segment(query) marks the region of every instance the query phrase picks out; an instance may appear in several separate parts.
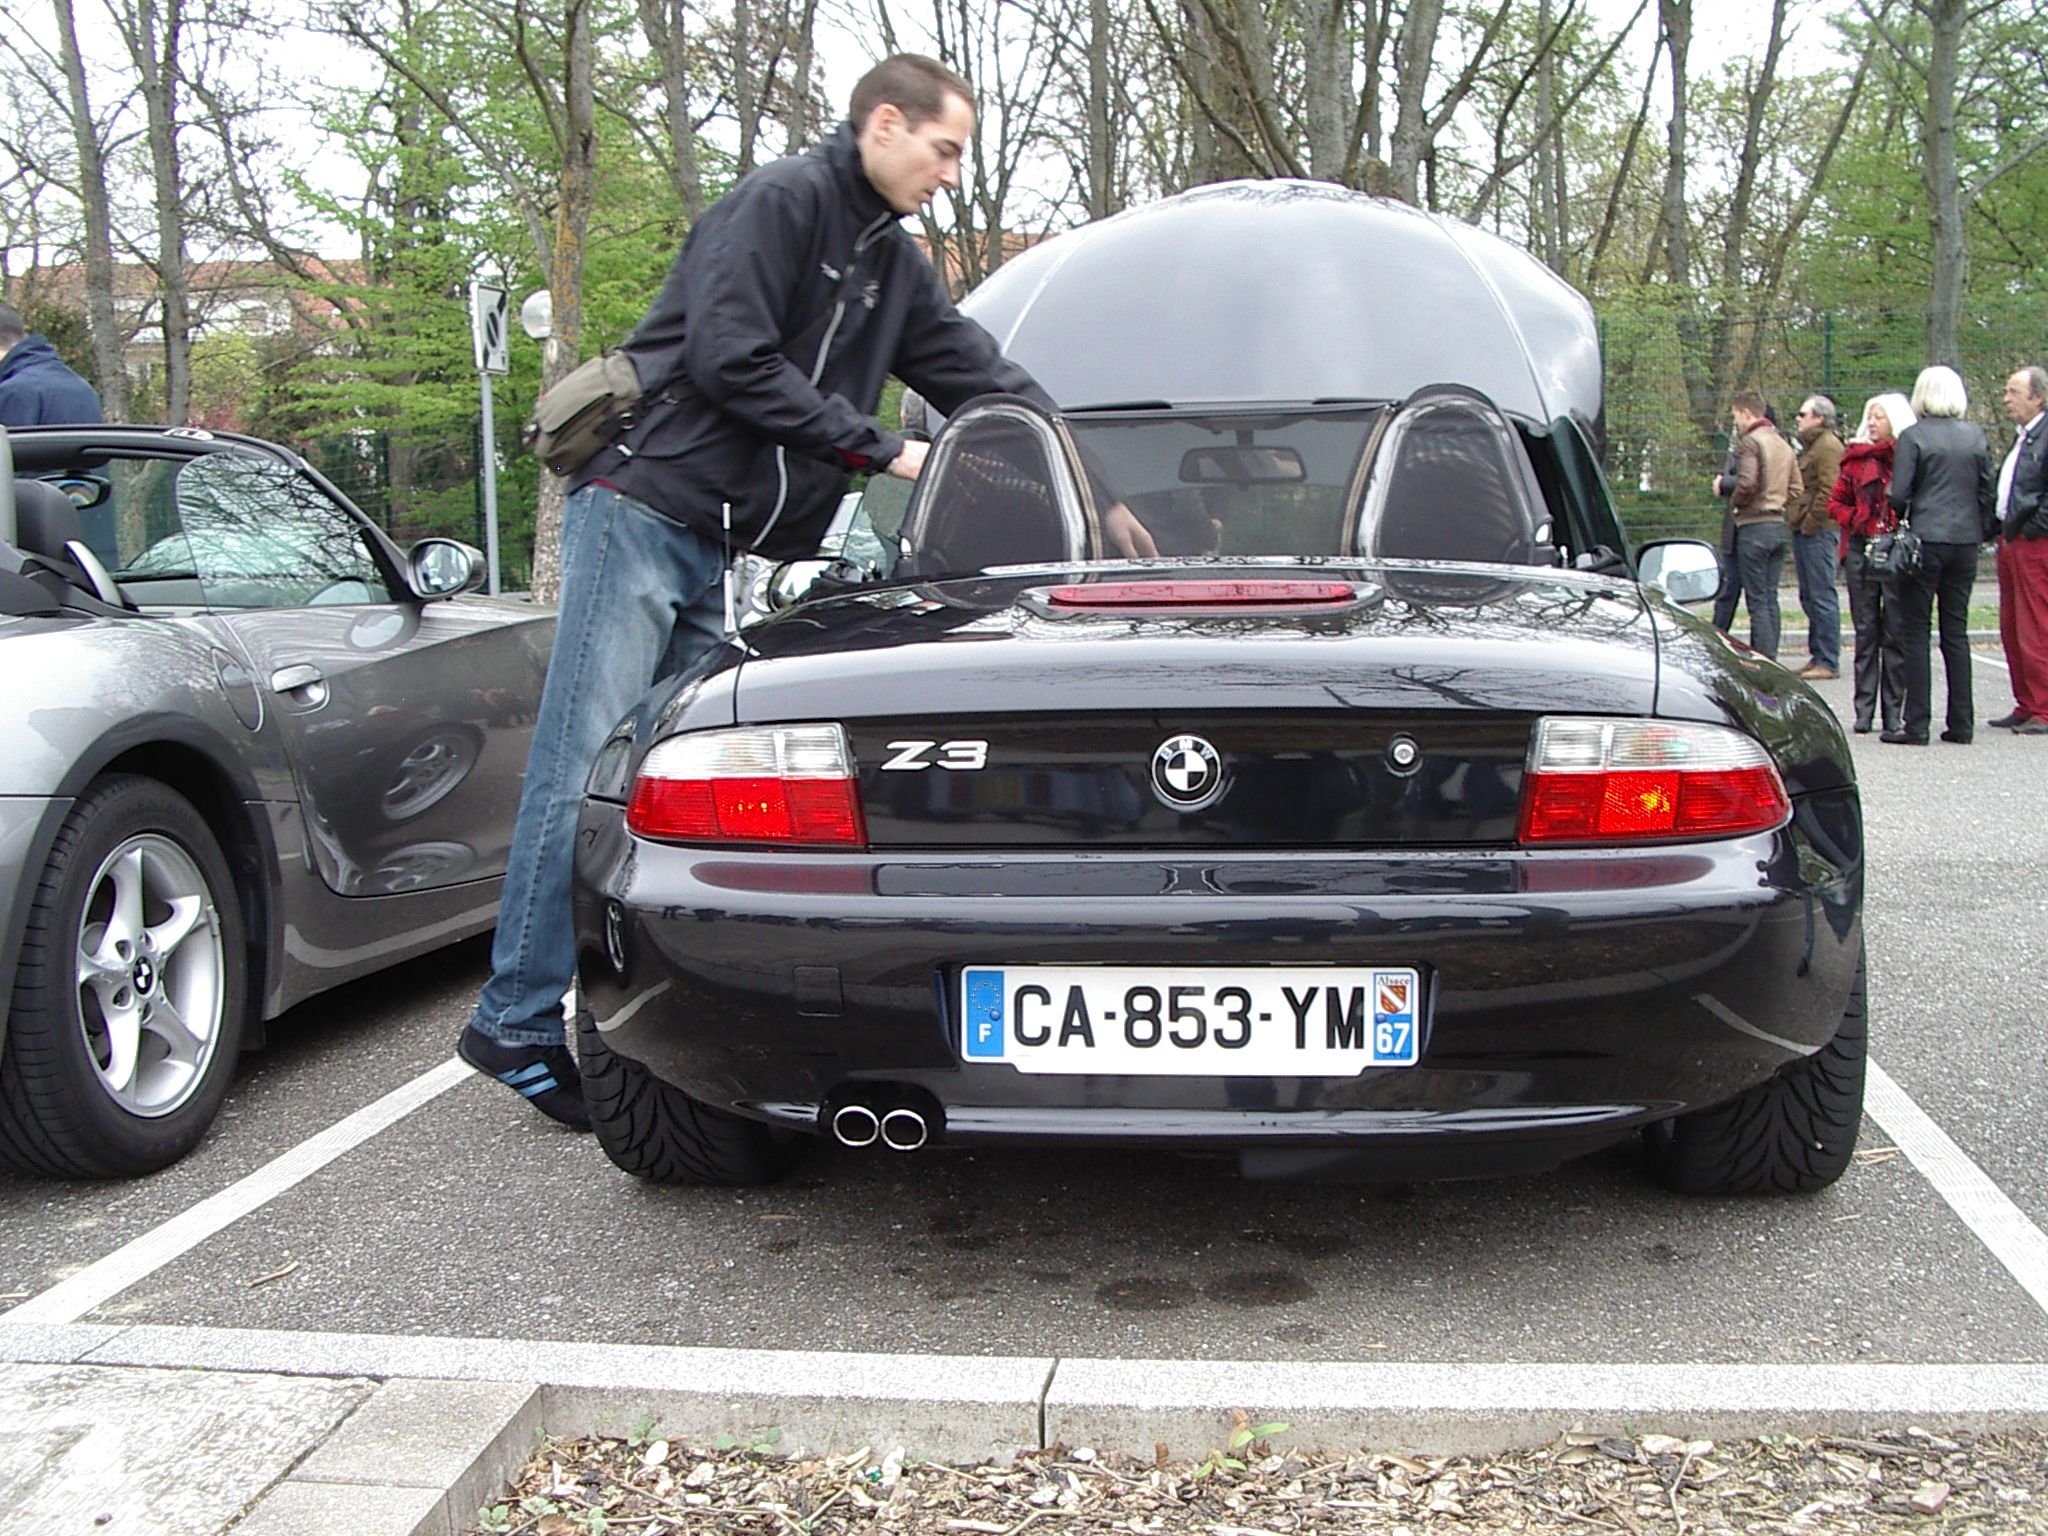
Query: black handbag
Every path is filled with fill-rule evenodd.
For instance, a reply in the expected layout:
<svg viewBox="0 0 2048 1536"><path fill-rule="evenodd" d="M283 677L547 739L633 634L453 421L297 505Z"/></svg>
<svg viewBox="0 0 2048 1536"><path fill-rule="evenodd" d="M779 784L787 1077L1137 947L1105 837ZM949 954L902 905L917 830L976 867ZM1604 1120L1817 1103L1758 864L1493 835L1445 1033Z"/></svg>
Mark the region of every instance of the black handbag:
<svg viewBox="0 0 2048 1536"><path fill-rule="evenodd" d="M1902 525L1892 531L1872 538L1867 548L1866 561L1869 569L1883 578L1894 578L1919 572L1923 563L1922 540L1909 527Z"/></svg>

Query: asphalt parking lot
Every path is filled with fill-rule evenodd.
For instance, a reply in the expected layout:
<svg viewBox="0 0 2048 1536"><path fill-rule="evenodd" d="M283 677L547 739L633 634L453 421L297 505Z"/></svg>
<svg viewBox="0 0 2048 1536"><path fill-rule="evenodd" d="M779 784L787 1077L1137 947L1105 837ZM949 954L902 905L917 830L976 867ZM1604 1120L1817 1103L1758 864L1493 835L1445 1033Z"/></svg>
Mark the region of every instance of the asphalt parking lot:
<svg viewBox="0 0 2048 1536"><path fill-rule="evenodd" d="M2039 1226L2048 1219L2048 1123L2039 1112L2048 993L2038 961L2048 890L2039 742L1986 728L1973 747L1896 748L1856 739L1872 848L1868 908L1875 1075L1857 1166L1818 1199L1707 1201L1672 1198L1649 1185L1629 1148L1520 1180L1393 1187L1248 1183L1214 1162L1077 1153L853 1153L825 1147L785 1186L746 1192L648 1187L615 1172L591 1140L552 1128L496 1087L444 1067L485 965L473 943L296 1010L244 1069L213 1137L167 1174L121 1186L13 1182L0 1192L0 1295L35 1321L786 1349L1147 1358L1444 1362L2034 1364L2048 1359L2048 1276ZM298 1179L310 1136L410 1085L383 1125ZM1979 649L1978 719L2007 707L1995 649ZM1846 711L1847 680L1822 687Z"/></svg>

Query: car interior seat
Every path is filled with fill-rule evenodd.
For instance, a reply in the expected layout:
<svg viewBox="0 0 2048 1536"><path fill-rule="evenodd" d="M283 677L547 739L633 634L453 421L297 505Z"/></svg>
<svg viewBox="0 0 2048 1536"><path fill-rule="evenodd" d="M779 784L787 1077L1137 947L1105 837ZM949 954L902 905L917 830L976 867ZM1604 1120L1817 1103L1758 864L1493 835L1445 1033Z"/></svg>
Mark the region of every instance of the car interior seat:
<svg viewBox="0 0 2048 1536"><path fill-rule="evenodd" d="M1470 563L1554 565L1558 557L1549 537L1549 521L1532 467L1513 427L1486 396L1458 386L1439 385L1413 394L1389 419L1367 467L1358 536L1362 552L1376 557Z"/></svg>
<svg viewBox="0 0 2048 1536"><path fill-rule="evenodd" d="M44 576L44 586L62 601L68 601L72 593L52 587L47 577L110 608L132 608L99 558L86 543L82 520L75 504L62 491L44 481L22 477L14 482L18 547L24 558L23 574Z"/></svg>

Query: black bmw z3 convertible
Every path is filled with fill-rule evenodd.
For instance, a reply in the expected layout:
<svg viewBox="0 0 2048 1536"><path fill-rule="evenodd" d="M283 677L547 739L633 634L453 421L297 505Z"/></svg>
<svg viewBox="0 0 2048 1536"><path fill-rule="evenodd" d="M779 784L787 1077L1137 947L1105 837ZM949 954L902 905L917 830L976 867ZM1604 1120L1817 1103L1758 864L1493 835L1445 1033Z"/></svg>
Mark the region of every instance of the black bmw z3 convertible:
<svg viewBox="0 0 2048 1536"><path fill-rule="evenodd" d="M1263 183L1208 188L1056 238L1002 269L967 305L1063 404L1057 417L993 396L946 421L907 506L872 488L829 567L687 676L655 691L607 743L591 780L578 841L579 1048L598 1138L620 1168L656 1180L747 1184L779 1177L817 1137L881 1151L1007 1143L1226 1153L1249 1175L1406 1179L1538 1169L1639 1134L1655 1175L1686 1192L1815 1191L1846 1169L1860 1124L1865 1058L1861 813L1842 730L1809 688L1677 605L1713 595L1720 576L1703 544L1628 545L1600 475L1597 335L1585 301L1522 252L1464 225L1321 185ZM1120 501L1153 533L1157 559L1109 553L1102 519Z"/></svg>

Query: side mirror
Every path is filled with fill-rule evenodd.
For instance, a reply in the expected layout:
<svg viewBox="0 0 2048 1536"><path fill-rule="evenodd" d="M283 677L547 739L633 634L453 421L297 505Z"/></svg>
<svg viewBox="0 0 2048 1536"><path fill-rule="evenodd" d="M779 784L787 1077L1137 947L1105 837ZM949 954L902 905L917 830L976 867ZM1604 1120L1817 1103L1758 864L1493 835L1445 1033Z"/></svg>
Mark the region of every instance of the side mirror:
<svg viewBox="0 0 2048 1536"><path fill-rule="evenodd" d="M1637 569L1641 583L1662 592L1673 601L1685 604L1711 601L1719 595L1724 575L1721 558L1712 546L1697 540L1666 540L1647 544L1638 551Z"/></svg>
<svg viewBox="0 0 2048 1536"><path fill-rule="evenodd" d="M480 588L486 578L482 553L470 545L455 540L437 537L425 539L412 546L407 557L407 581L414 595L425 602L444 599Z"/></svg>
<svg viewBox="0 0 2048 1536"><path fill-rule="evenodd" d="M787 609L802 599L837 562L824 559L806 559L786 562L775 569L769 580L767 596L770 611L778 612Z"/></svg>

